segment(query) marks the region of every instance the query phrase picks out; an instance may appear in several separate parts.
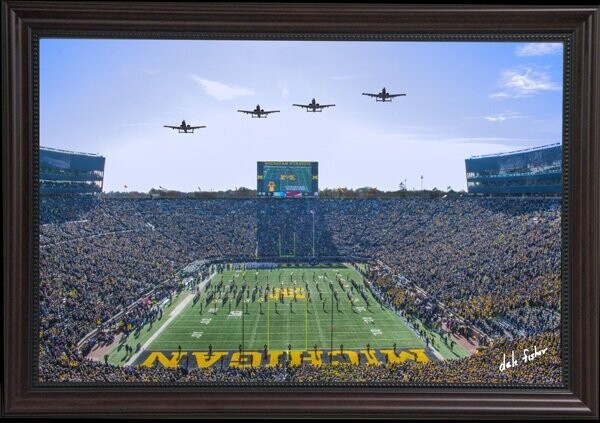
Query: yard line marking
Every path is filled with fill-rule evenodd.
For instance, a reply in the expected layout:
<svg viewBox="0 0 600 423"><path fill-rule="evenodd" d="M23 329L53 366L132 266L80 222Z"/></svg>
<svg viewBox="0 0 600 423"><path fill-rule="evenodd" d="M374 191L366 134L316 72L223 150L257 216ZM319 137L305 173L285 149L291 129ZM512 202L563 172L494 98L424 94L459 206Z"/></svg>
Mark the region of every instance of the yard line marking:
<svg viewBox="0 0 600 423"><path fill-rule="evenodd" d="M260 319L260 314L257 313L254 326L251 337L250 341L250 345L254 345L253 344L255 341L255 339L257 331L258 323Z"/></svg>
<svg viewBox="0 0 600 423"><path fill-rule="evenodd" d="M320 321L320 315L317 311L315 306L316 302L317 301L313 302L311 300L311 304L313 311L314 320L315 320L317 324L317 328L319 333L320 339L323 339L323 334ZM311 298L313 296L312 292L311 294Z"/></svg>
<svg viewBox="0 0 600 423"><path fill-rule="evenodd" d="M287 313L286 318L286 330L289 338L291 334L290 327L291 313ZM287 340L290 341L292 340Z"/></svg>

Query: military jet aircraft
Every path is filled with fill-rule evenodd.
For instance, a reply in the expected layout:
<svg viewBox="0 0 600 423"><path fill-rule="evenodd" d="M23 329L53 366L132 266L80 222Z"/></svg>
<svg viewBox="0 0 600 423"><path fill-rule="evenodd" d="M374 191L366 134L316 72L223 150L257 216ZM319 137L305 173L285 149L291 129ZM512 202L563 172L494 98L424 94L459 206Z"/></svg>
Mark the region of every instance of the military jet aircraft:
<svg viewBox="0 0 600 423"><path fill-rule="evenodd" d="M293 106L301 107L302 108L306 108L307 113L308 112L322 112L323 109L329 107L334 107L335 105L336 104L331 104L321 105L318 103L316 103L316 99L315 101L314 97L310 103L306 105L298 104L293 104Z"/></svg>
<svg viewBox="0 0 600 423"><path fill-rule="evenodd" d="M173 129L177 129L179 133L193 133L195 129L204 128L206 128L206 126L192 126L186 123L183 119L181 125L177 126L174 126L164 125L164 127Z"/></svg>
<svg viewBox="0 0 600 423"><path fill-rule="evenodd" d="M266 110L260 108L260 105L257 105L255 109L251 111L247 110L238 110L238 112L249 114L254 118L265 118L271 113L275 113L280 112L279 110L265 111Z"/></svg>
<svg viewBox="0 0 600 423"><path fill-rule="evenodd" d="M391 94L387 92L385 87L384 86L381 92L376 94L368 93L362 93L362 95L366 95L371 97L375 97L376 101L385 102L391 102L394 97L402 96L406 96L406 94Z"/></svg>

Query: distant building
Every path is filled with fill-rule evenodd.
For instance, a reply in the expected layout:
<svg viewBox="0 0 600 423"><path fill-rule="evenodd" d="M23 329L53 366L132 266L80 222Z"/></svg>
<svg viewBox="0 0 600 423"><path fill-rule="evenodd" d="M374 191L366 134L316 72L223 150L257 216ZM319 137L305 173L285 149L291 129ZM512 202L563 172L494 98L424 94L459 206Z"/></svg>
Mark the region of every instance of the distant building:
<svg viewBox="0 0 600 423"><path fill-rule="evenodd" d="M85 153L68 151L44 147L40 147L39 175L40 183L40 194L88 194L101 193L103 189L103 178L104 174L105 158L96 154Z"/></svg>
<svg viewBox="0 0 600 423"><path fill-rule="evenodd" d="M558 143L545 146L505 153L472 157L465 160L468 192L472 194L511 195L553 195L562 193L562 145Z"/></svg>

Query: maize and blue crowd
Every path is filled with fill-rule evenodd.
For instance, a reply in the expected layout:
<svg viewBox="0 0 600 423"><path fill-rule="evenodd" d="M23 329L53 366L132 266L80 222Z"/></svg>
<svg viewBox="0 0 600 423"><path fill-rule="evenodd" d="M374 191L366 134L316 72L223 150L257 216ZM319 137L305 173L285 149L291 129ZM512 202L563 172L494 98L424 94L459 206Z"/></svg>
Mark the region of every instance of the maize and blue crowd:
<svg viewBox="0 0 600 423"><path fill-rule="evenodd" d="M559 200L462 198L444 199L216 199L105 199L89 196L54 196L40 199L39 264L39 379L43 382L238 382L259 383L280 382L303 383L339 382L446 383L559 383L561 379L560 317L561 309L561 213ZM297 260L327 257L369 263L362 272L382 301L406 315L416 316L426 324L448 323L454 319L484 335L477 339L486 349L467 358L426 363L407 362L386 365L284 366L247 369L223 368L196 369L131 366L115 366L86 358L87 351L97 343L110 344L115 333L130 333L161 318L160 302L176 295L181 288L180 270L195 260L236 262L275 257L282 249L281 230L294 233L294 252ZM525 365L501 373L498 369L503 355L536 345L550 350L533 365ZM78 348L78 342L95 329L99 335L83 348ZM288 235L282 248L291 248ZM208 267L201 267L202 275L208 275Z"/></svg>

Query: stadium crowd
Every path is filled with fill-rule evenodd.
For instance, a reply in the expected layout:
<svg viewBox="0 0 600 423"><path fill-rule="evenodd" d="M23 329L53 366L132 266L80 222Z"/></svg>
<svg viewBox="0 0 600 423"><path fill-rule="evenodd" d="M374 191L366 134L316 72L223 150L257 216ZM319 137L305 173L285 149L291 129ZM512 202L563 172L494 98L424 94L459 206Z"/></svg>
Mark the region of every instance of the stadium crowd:
<svg viewBox="0 0 600 423"><path fill-rule="evenodd" d="M40 200L40 287L39 306L40 328L40 380L45 381L146 381L247 379L260 380L306 380L330 377L317 368L283 369L283 376L274 370L245 369L238 375L235 370L186 371L157 368L116 367L89 360L75 346L87 334L96 329L110 340L115 329L106 322L123 312L118 330L129 331L156 317L155 305L181 288L181 277L173 277L193 260L269 258L279 258L282 232L289 252L289 239L295 239L294 255L311 259L314 245L316 257L372 257L364 273L374 291L397 310L448 329L456 319L485 333L497 342L556 333L560 323L560 207L558 201L545 200L477 199L428 200L416 199L376 200L325 199L321 200L137 200L55 196ZM445 366L471 366L479 357L420 366L444 374ZM393 372L398 381L408 373L412 382L427 370L405 363ZM341 371L350 377L354 370ZM464 376L475 380L479 375Z"/></svg>
<svg viewBox="0 0 600 423"><path fill-rule="evenodd" d="M342 364L335 366L323 366L319 368L312 366L303 366L296 368L291 379L298 383L341 382L370 383L368 382L466 384L470 383L493 384L558 384L561 379L561 369L560 350L556 347L560 344L558 332L550 332L540 335L512 340L499 339L487 350L459 360L434 361L426 363L420 363L409 360L399 363L392 363L385 365L371 365L357 366L349 364ZM512 369L500 371L500 366L505 359L504 355L511 356L514 350L519 361L519 365ZM526 348L530 354L533 350L535 345L538 350L549 348L544 354L530 362L522 361L523 352Z"/></svg>
<svg viewBox="0 0 600 423"><path fill-rule="evenodd" d="M335 383L370 384L374 383L415 384L520 384L559 385L561 380L561 362L559 332L550 332L536 336L511 340L499 339L487 349L462 359L420 363L409 360L399 363L364 364L360 365L341 363L331 366L327 364L315 366L309 364L268 367L239 368L214 366L202 369L188 369L182 365L176 368L167 368L160 366L115 366L73 356L60 356L54 363L44 362L40 363L52 370L43 372L43 380L51 382L75 382L88 383L95 382L166 383L293 383L308 384ZM501 366L514 351L519 364L511 369L499 370ZM524 353L531 355L534 351L545 352L527 361L523 360Z"/></svg>
<svg viewBox="0 0 600 423"><path fill-rule="evenodd" d="M413 203L411 217L388 231L388 242L379 243L381 250L375 246L376 256L395 270L396 275L381 273L383 265L375 265L366 276L393 297L392 304L415 312L417 296L409 294L417 291L416 286L425 291L428 299L443 305L455 315L460 316L469 324L488 334L502 336L508 331L512 335L540 333L557 329L559 325L560 300L560 212L557 202L538 200L495 200Z"/></svg>

